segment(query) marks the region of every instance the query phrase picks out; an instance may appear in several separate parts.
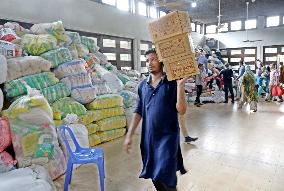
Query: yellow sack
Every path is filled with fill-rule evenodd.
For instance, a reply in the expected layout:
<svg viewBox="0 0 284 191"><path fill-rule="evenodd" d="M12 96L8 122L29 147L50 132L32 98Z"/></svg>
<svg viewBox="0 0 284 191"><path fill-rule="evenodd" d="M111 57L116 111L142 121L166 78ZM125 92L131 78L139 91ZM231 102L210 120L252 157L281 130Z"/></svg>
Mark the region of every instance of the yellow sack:
<svg viewBox="0 0 284 191"><path fill-rule="evenodd" d="M126 129L124 128L118 128L120 129L115 129L108 131L99 132L95 133L99 136L101 142L105 142L110 141L117 138L124 136L124 135L126 131Z"/></svg>
<svg viewBox="0 0 284 191"><path fill-rule="evenodd" d="M92 134L88 136L89 140L89 146L92 147L93 147L101 143L100 137L99 136L95 134Z"/></svg>
<svg viewBox="0 0 284 191"><path fill-rule="evenodd" d="M90 135L97 132L99 130L99 126L97 124L93 123L92 123L88 125L87 126L89 136Z"/></svg>
<svg viewBox="0 0 284 191"><path fill-rule="evenodd" d="M91 110L104 109L106 108L121 107L123 106L123 99L120 95L116 94L104 94L106 95L97 96L97 98L92 102L88 104L87 103L87 108Z"/></svg>
<svg viewBox="0 0 284 191"><path fill-rule="evenodd" d="M117 116L124 115L124 112L123 107L113 107L115 108L110 108L97 110L93 110L94 121L96 121L107 118Z"/></svg>
<svg viewBox="0 0 284 191"><path fill-rule="evenodd" d="M112 117L100 120L101 121L97 121L97 123L99 127L99 131L105 131L115 129L126 127L126 117L124 116L115 116L113 117Z"/></svg>

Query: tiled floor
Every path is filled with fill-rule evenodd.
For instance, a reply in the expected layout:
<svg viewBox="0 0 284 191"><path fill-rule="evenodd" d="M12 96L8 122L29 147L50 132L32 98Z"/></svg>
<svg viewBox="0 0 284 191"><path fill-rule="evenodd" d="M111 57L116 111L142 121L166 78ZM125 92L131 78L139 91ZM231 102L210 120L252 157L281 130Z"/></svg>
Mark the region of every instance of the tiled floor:
<svg viewBox="0 0 284 191"><path fill-rule="evenodd" d="M189 105L187 115L187 125L191 135L200 137L194 145L186 145L182 144L182 149L185 165L189 171L186 175L178 176L178 191L252 191L256 190L263 191L284 191L284 104L280 105L276 103L260 103L258 113L250 113L245 109L238 111L236 105L226 104L207 104L200 108ZM105 179L106 191L154 191L151 181L138 178L141 167L141 162L139 146L139 135L135 135L134 140L132 153L128 155L122 150L123 138L101 145L105 150L106 181ZM74 171L73 180L69 190L77 191L98 190L98 174L95 166L89 165L85 165ZM55 182L57 186L62 191L64 176Z"/></svg>

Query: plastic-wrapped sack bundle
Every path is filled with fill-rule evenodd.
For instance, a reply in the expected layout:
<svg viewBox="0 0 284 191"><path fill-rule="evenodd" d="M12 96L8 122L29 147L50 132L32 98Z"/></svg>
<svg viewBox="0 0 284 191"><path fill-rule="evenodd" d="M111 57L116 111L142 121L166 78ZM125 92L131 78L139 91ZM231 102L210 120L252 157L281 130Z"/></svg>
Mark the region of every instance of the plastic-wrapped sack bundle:
<svg viewBox="0 0 284 191"><path fill-rule="evenodd" d="M89 50L88 49L85 45L81 44L74 44L76 48L78 53L78 57L81 58L83 58L89 54Z"/></svg>
<svg viewBox="0 0 284 191"><path fill-rule="evenodd" d="M138 90L139 83L134 81L128 81L125 85L125 89L129 90L133 92L137 92Z"/></svg>
<svg viewBox="0 0 284 191"><path fill-rule="evenodd" d="M126 127L126 117L124 116L116 116L108 118L107 118L100 120L96 122L99 127L99 131L106 131L110 130L115 129Z"/></svg>
<svg viewBox="0 0 284 191"><path fill-rule="evenodd" d="M87 105L87 108L91 110L104 109L106 108L121 107L123 106L123 99L120 95L116 94L105 94L107 95L103 95L97 96L97 97L93 102Z"/></svg>
<svg viewBox="0 0 284 191"><path fill-rule="evenodd" d="M101 140L99 136L95 133L92 134L88 136L89 142L90 147L93 147L101 143Z"/></svg>
<svg viewBox="0 0 284 191"><path fill-rule="evenodd" d="M51 50L41 55L43 58L50 61L52 65L51 64L51 68L54 68L63 63L68 62L72 60L72 56L69 50L69 49L63 47L55 50Z"/></svg>
<svg viewBox="0 0 284 191"><path fill-rule="evenodd" d="M75 114L80 117L82 115L86 114L87 109L83 105L76 101L72 98L68 97L64 98L63 98L55 102L52 106L54 114L53 118L59 120L65 118L67 114Z"/></svg>
<svg viewBox="0 0 284 191"><path fill-rule="evenodd" d="M29 166L32 164L38 164L44 166L49 172L49 173L54 180L65 172L65 162L63 153L58 144L56 131L54 126L52 109L50 107L46 99L36 90L27 87L29 94L18 99L10 105L9 109L4 112L4 113L9 119L12 136L12 142L19 168Z"/></svg>
<svg viewBox="0 0 284 191"><path fill-rule="evenodd" d="M4 28L0 29L0 40L9 41L7 42L12 42L14 40L19 38L13 30L9 28Z"/></svg>
<svg viewBox="0 0 284 191"><path fill-rule="evenodd" d="M11 143L11 134L9 126L9 123L7 118L1 118L0 116L0 153L4 151L7 147L11 145L12 141Z"/></svg>
<svg viewBox="0 0 284 191"><path fill-rule="evenodd" d="M24 56L26 57L11 58L7 60L8 71L7 74L7 81L9 80L13 80L21 77L39 73L43 72L47 72L50 71L51 64L50 63L50 62L38 56Z"/></svg>
<svg viewBox="0 0 284 191"><path fill-rule="evenodd" d="M99 120L111 117L117 116L124 115L124 112L123 107L112 107L114 108L110 108L95 110L91 110L93 113L93 117L94 121L99 121Z"/></svg>
<svg viewBox="0 0 284 191"><path fill-rule="evenodd" d="M64 84L62 83L58 83L58 84L51 86L48 87L41 90L41 91L46 99L48 100L48 102L52 104L54 102L62 98L69 96L71 93L70 89Z"/></svg>
<svg viewBox="0 0 284 191"><path fill-rule="evenodd" d="M96 72L101 79L106 81L107 84L110 88L113 93L116 93L122 90L124 86L120 79L114 74L108 71L101 66L99 65L95 65L94 68L96 71Z"/></svg>
<svg viewBox="0 0 284 191"><path fill-rule="evenodd" d="M28 54L36 56L40 55L46 52L55 48L57 44L57 42L56 38L51 35L46 34L36 35L31 34L27 34L22 37L22 39L21 44L24 49L25 50L26 50Z"/></svg>
<svg viewBox="0 0 284 191"><path fill-rule="evenodd" d="M78 59L79 58L78 53L78 52L75 45L73 44L70 46L68 46L68 50L69 50L72 56L72 59Z"/></svg>
<svg viewBox="0 0 284 191"><path fill-rule="evenodd" d="M87 74L79 74L66 77L62 79L61 80L62 83L66 84L68 88L72 90L77 88L81 88L90 87L92 86L91 78L90 78L89 74L85 73Z"/></svg>
<svg viewBox="0 0 284 191"><path fill-rule="evenodd" d="M96 88L96 94L99 95L109 94L113 92L111 90L110 88L107 84L106 81L102 80L99 80L94 77L94 73L95 74L93 71L92 76L92 83L95 88Z"/></svg>
<svg viewBox="0 0 284 191"><path fill-rule="evenodd" d="M22 49L21 47L17 45L6 41L0 40L0 55L4 55L7 58L19 57L22 56Z"/></svg>
<svg viewBox="0 0 284 191"><path fill-rule="evenodd" d="M84 57L84 59L86 62L86 67L90 68L94 68L92 67L96 64L100 64L100 60L97 58L95 54L90 53Z"/></svg>
<svg viewBox="0 0 284 191"><path fill-rule="evenodd" d="M95 133L99 130L99 126L97 124L93 123L92 123L90 124L89 124L86 126L88 130L88 135L94 134Z"/></svg>
<svg viewBox="0 0 284 191"><path fill-rule="evenodd" d="M68 37L69 35L69 37L71 40L73 44L80 44L81 43L81 39L79 33L77 32L67 31L65 32Z"/></svg>
<svg viewBox="0 0 284 191"><path fill-rule="evenodd" d="M3 173L8 172L15 169L15 164L16 166L17 161L13 159L13 158L8 152L4 151L0 153L0 176L2 172ZM2 184L1 182L1 186L2 188ZM0 189L1 191L1 187Z"/></svg>
<svg viewBox="0 0 284 191"><path fill-rule="evenodd" d="M116 74L118 73L117 67L113 65L109 62L106 62L104 65L104 66L107 70L112 72Z"/></svg>
<svg viewBox="0 0 284 191"><path fill-rule="evenodd" d="M124 85L129 81L130 81L130 78L126 75L121 73L117 73L117 77L121 80Z"/></svg>
<svg viewBox="0 0 284 191"><path fill-rule="evenodd" d="M137 96L136 94L130 91L126 90L122 90L120 93L120 94L123 98L123 102L125 107L128 108L135 105Z"/></svg>
<svg viewBox="0 0 284 191"><path fill-rule="evenodd" d="M96 39L92 37L81 36L81 40L82 44L84 44L88 49L91 53L94 53L98 51L99 49L99 47L97 45L97 39Z"/></svg>
<svg viewBox="0 0 284 191"><path fill-rule="evenodd" d="M0 90L0 113L2 111L4 99L3 93L1 89Z"/></svg>
<svg viewBox="0 0 284 191"><path fill-rule="evenodd" d="M54 72L56 77L60 79L73 75L87 73L86 69L85 68L85 61L82 59L76 59L78 60L73 60L60 65L52 72Z"/></svg>
<svg viewBox="0 0 284 191"><path fill-rule="evenodd" d="M0 180L1 184L0 191L20 191L18 190L25 191L56 191L56 188L49 175L45 169L41 166L37 165L32 165L32 166L24 168L16 169L6 173L0 174Z"/></svg>
<svg viewBox="0 0 284 191"><path fill-rule="evenodd" d="M91 124L94 120L95 119L94 112L89 110L86 112L86 113L80 116L79 117L79 123L85 125Z"/></svg>
<svg viewBox="0 0 284 191"><path fill-rule="evenodd" d="M64 27L62 21L56 21L58 22L46 23L42 23L33 25L30 29L34 34L49 34L53 36L59 41L66 42L70 40L68 36L66 35Z"/></svg>
<svg viewBox="0 0 284 191"><path fill-rule="evenodd" d="M24 84L24 82L31 87L40 90L49 86L51 86L57 83L58 83L59 80L55 77L54 73L48 72L43 72L45 73L41 73L23 77L15 80L11 80L6 82L4 86L5 91L7 92L7 96L10 98L15 97L21 95L23 95L27 93L27 90Z"/></svg>
<svg viewBox="0 0 284 191"><path fill-rule="evenodd" d="M4 24L4 25L5 28L9 28L13 30L17 35L21 37L22 36L25 34L26 34L30 32L29 30L24 28L25 27L20 26L20 24L15 22L8 22Z"/></svg>
<svg viewBox="0 0 284 191"><path fill-rule="evenodd" d="M100 139L101 142L105 142L113 140L120 137L124 136L124 135L126 131L126 129L124 128L118 128L120 129L115 129L107 131L99 132L96 133L96 135L98 135Z"/></svg>
<svg viewBox="0 0 284 191"><path fill-rule="evenodd" d="M84 88L79 88L73 89L71 93L71 97L75 99L77 101L83 104L87 104L95 100L96 98L96 88L94 87L86 87Z"/></svg>
<svg viewBox="0 0 284 191"><path fill-rule="evenodd" d="M7 70L8 70L7 66L7 62L6 58L2 55L0 55L0 69L1 67L0 74L0 84L4 83L5 81L6 83L7 77Z"/></svg>
<svg viewBox="0 0 284 191"><path fill-rule="evenodd" d="M100 61L108 62L107 61L107 56L102 53L98 51L94 53Z"/></svg>

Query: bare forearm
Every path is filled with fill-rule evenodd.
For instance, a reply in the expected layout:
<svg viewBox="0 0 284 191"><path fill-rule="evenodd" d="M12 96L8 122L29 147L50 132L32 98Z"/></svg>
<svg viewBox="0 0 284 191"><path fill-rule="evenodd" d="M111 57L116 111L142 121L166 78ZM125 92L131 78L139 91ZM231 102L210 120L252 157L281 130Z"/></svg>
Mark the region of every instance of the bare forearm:
<svg viewBox="0 0 284 191"><path fill-rule="evenodd" d="M127 136L129 137L133 137L131 136L133 135L141 120L141 117L138 113L134 113L132 118L130 126L128 130Z"/></svg>
<svg viewBox="0 0 284 191"><path fill-rule="evenodd" d="M186 99L185 94L184 84L180 84L182 85L178 85L177 88L177 101L176 106L177 110L180 115L184 115L186 112L187 107L187 103Z"/></svg>

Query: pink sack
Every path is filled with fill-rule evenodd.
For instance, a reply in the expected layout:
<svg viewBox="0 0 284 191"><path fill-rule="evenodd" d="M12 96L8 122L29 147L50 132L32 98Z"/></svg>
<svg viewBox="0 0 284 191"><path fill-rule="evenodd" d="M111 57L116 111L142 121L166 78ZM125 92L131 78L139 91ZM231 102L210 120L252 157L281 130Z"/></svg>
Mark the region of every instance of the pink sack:
<svg viewBox="0 0 284 191"><path fill-rule="evenodd" d="M14 165L13 166L17 164L17 161L12 158L12 157L8 152L4 151L0 153L0 159L6 166L10 165Z"/></svg>
<svg viewBox="0 0 284 191"><path fill-rule="evenodd" d="M11 145L12 141L11 143L11 133L10 131L8 119L0 117L0 152L4 151L7 147Z"/></svg>

